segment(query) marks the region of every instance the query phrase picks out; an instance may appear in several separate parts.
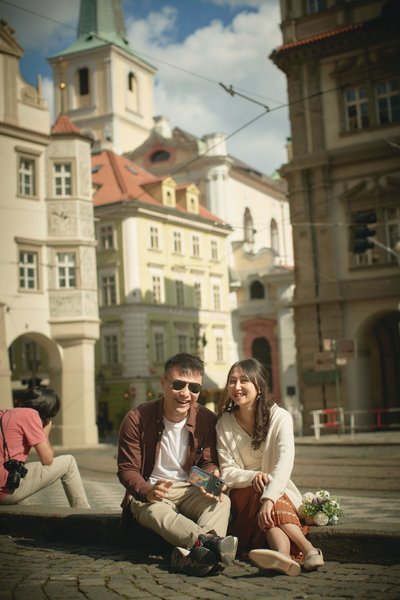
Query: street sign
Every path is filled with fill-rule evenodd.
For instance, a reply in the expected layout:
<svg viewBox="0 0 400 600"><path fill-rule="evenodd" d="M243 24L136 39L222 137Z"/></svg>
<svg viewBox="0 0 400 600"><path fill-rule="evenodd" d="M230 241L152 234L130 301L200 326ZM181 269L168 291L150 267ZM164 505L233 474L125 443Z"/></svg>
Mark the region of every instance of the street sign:
<svg viewBox="0 0 400 600"><path fill-rule="evenodd" d="M352 359L356 357L356 341L353 337L348 339L336 340L336 349L337 357L345 359Z"/></svg>
<svg viewBox="0 0 400 600"><path fill-rule="evenodd" d="M326 351L322 352L314 353L314 365L315 371L332 371L336 369L335 356L335 352L331 351Z"/></svg>
<svg viewBox="0 0 400 600"><path fill-rule="evenodd" d="M332 352L336 351L336 355L338 359L352 359L356 357L356 340L353 338L343 339L337 340L328 338L323 340L323 350L326 352ZM338 362L338 364L345 364L347 363Z"/></svg>

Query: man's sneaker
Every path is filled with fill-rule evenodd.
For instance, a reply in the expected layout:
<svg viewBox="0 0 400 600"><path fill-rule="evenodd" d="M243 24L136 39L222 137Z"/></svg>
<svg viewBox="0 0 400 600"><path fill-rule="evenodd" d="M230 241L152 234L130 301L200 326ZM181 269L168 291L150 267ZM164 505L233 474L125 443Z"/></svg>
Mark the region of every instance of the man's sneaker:
<svg viewBox="0 0 400 600"><path fill-rule="evenodd" d="M170 569L173 572L184 573L182 574L193 576L203 576L211 572L218 563L217 558L213 552L206 547L197 546L190 550L179 547L175 547L172 552L171 556Z"/></svg>
<svg viewBox="0 0 400 600"><path fill-rule="evenodd" d="M216 536L209 536L202 533L199 537L200 547L206 548L213 552L219 562L226 566L230 564L235 559L238 545L238 538L233 536L220 537Z"/></svg>

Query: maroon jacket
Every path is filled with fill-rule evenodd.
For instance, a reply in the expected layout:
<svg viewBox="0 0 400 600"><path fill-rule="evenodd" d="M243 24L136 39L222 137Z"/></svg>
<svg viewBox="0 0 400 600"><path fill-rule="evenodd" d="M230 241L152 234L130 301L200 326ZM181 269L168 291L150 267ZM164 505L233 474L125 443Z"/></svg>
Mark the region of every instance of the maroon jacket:
<svg viewBox="0 0 400 600"><path fill-rule="evenodd" d="M118 478L127 490L122 505L123 509L130 503L130 496L142 501L146 501L146 495L152 487L148 480L153 470L160 447L161 436L164 428L163 415L163 397L143 403L127 413L121 425L119 436L118 457ZM196 465L211 473L218 468L215 425L218 418L214 413L203 406L196 403L190 407L186 427L189 433L189 445L186 462L184 467L188 474L192 466Z"/></svg>

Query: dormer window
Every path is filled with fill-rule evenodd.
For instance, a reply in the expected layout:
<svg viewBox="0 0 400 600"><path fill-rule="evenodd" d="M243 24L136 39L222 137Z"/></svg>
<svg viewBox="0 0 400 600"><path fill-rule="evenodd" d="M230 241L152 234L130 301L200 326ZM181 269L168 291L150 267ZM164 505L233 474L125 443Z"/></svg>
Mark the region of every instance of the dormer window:
<svg viewBox="0 0 400 600"><path fill-rule="evenodd" d="M150 159L152 163L159 162L167 161L170 157L170 153L168 151L164 150L158 150L151 155Z"/></svg>

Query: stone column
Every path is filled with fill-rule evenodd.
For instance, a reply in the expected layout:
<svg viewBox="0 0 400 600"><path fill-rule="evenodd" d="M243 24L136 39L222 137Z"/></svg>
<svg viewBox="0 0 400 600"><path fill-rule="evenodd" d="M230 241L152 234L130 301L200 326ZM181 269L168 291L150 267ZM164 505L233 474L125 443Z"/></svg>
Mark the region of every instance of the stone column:
<svg viewBox="0 0 400 600"><path fill-rule="evenodd" d="M57 443L66 446L82 446L98 443L98 432L96 424L94 361L94 346L95 340L80 339L64 340L59 342L63 349L63 362L61 404L61 423Z"/></svg>

